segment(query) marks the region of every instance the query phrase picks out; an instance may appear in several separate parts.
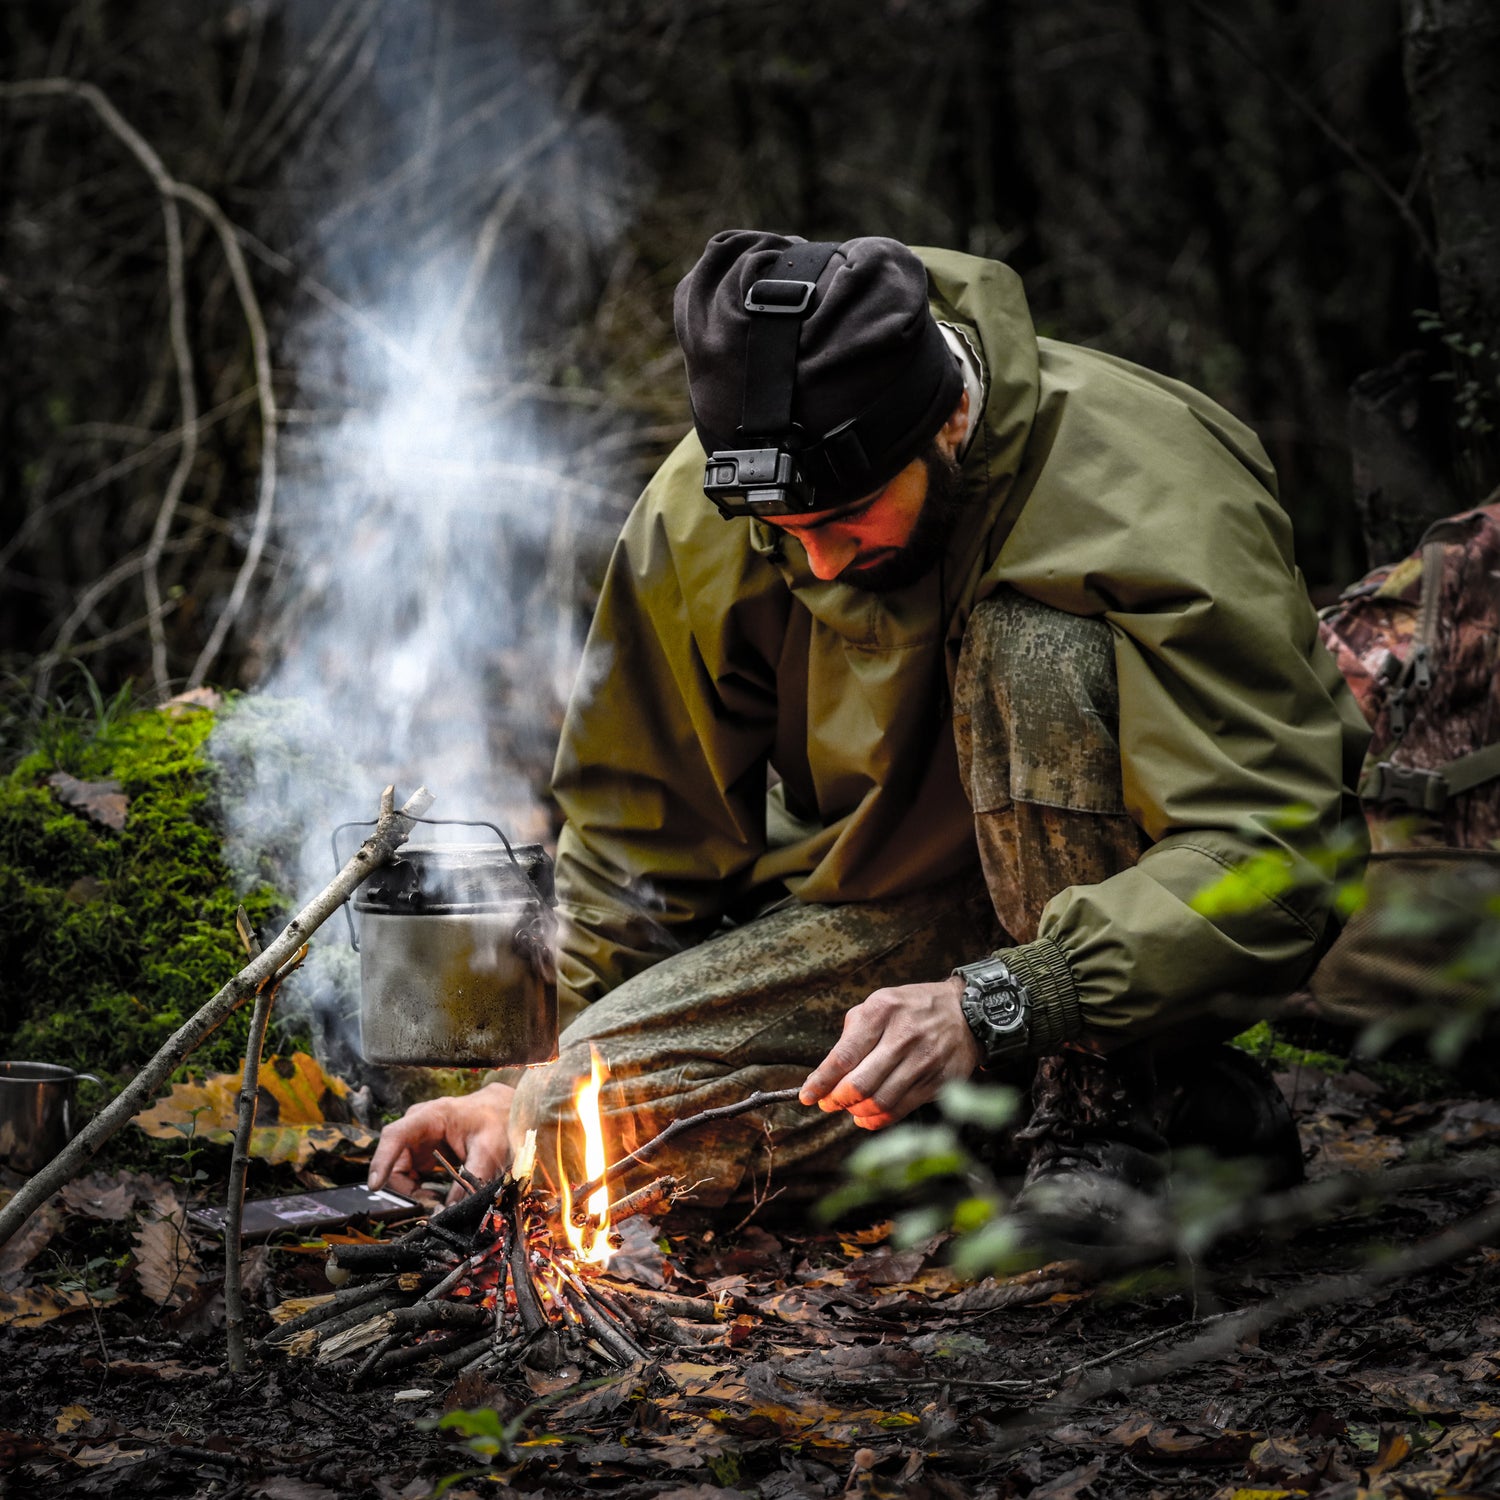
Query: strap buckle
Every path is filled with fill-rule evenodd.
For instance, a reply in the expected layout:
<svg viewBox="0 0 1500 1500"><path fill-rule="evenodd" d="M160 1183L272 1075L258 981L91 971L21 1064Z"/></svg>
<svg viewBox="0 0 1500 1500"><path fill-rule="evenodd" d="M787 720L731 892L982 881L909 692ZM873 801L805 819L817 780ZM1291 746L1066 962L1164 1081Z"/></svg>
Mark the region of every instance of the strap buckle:
<svg viewBox="0 0 1500 1500"><path fill-rule="evenodd" d="M774 278L763 278L752 284L745 295L744 307L747 312L799 316L806 312L816 288L815 282Z"/></svg>
<svg viewBox="0 0 1500 1500"><path fill-rule="evenodd" d="M1395 802L1417 811L1433 814L1441 813L1448 799L1449 789L1446 777L1442 773L1414 767L1399 766L1387 761L1378 763L1368 769L1360 784L1359 793L1362 799L1374 802Z"/></svg>

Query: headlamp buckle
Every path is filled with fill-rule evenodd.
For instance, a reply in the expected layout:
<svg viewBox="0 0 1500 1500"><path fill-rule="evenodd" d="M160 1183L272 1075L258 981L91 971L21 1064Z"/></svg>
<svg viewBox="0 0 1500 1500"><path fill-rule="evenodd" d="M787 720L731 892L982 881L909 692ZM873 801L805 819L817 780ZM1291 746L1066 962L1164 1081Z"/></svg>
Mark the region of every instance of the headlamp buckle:
<svg viewBox="0 0 1500 1500"><path fill-rule="evenodd" d="M816 282L773 278L763 278L752 284L745 296L744 307L747 312L795 316L799 317L807 310L816 289Z"/></svg>

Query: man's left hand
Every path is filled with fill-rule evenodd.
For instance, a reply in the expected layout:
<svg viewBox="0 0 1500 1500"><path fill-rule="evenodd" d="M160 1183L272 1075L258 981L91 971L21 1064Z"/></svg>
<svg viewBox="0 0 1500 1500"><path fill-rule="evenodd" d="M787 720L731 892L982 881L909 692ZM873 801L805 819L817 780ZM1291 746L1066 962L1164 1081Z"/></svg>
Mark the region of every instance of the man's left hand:
<svg viewBox="0 0 1500 1500"><path fill-rule="evenodd" d="M981 1063L981 1052L961 1010L962 980L952 977L939 982L912 984L875 991L846 1014L841 1039L802 1085L799 1098L804 1105L818 1104L823 1111L847 1110L857 1125L871 1130L893 1123L934 1098L948 1080L970 1077Z"/></svg>

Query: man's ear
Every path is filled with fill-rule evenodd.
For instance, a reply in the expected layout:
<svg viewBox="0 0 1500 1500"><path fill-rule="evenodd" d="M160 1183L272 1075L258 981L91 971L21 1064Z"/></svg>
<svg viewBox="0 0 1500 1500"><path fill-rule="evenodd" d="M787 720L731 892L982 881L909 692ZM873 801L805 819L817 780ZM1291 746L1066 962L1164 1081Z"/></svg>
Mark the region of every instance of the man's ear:
<svg viewBox="0 0 1500 1500"><path fill-rule="evenodd" d="M949 417L936 435L936 442L948 458L952 459L968 430L970 406L969 392L965 389Z"/></svg>

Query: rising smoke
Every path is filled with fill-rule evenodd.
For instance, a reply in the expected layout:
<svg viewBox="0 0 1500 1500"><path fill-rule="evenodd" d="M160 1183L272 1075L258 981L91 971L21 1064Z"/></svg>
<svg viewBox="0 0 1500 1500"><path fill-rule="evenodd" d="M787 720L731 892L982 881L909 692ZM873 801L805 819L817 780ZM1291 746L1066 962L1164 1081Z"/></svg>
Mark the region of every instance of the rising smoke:
<svg viewBox="0 0 1500 1500"><path fill-rule="evenodd" d="M299 901L331 878L330 829L341 820L373 817L381 786L394 782L399 798L423 782L439 797L433 816L492 819L526 840L546 829L537 794L577 656L576 547L602 506L582 455L608 419L598 406L568 395L577 378L566 336L628 211L621 156L607 127L580 114L555 68L517 43L502 7L420 2L326 5L302 0L282 12L288 94L303 102L302 146L288 170L286 201L302 206L278 234L309 281L277 350L296 390L285 416L274 578L256 628L259 688L215 737L234 778L232 848L243 868L264 868L268 848L288 855ZM342 991L326 966L300 986L305 996Z"/></svg>

